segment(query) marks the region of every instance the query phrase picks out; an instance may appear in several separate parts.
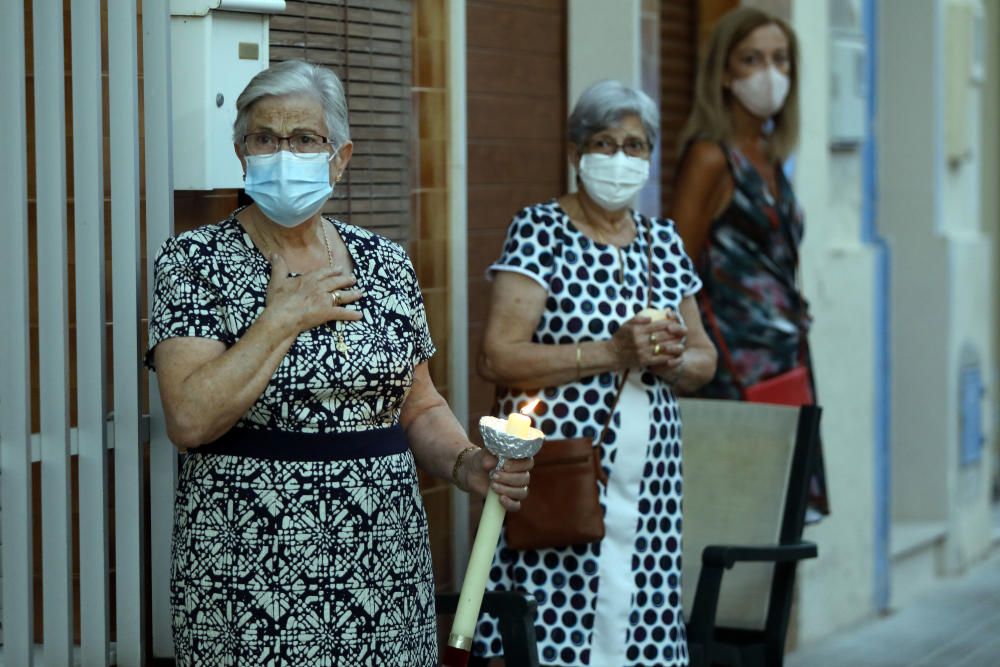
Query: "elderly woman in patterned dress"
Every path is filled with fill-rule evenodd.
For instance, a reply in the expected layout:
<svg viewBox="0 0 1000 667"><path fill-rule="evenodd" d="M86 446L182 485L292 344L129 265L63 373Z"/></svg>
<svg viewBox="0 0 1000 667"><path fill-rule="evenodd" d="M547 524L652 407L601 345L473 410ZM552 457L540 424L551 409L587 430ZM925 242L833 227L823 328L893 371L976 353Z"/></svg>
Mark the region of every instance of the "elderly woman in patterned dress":
<svg viewBox="0 0 1000 667"><path fill-rule="evenodd" d="M501 538L490 577L493 588L522 590L532 593L540 604L536 631L542 663L562 666L687 665L687 649L680 603L681 471L680 419L673 391L693 391L713 376L717 356L702 326L693 295L701 285L671 220L646 217L628 206L648 177L650 156L659 124L657 108L647 95L615 81L603 81L584 91L569 118L569 159L579 175L579 191L523 209L513 218L501 256L489 269L494 277L492 302L479 361L480 374L498 384L501 414L537 397L542 403L535 409L541 429L551 438L591 437L595 440L610 419L607 436L598 446L609 481L599 489L605 512L606 535L601 542L530 551L514 551ZM497 629L489 619L480 622L476 652L486 657L502 652ZM649 305L669 315L656 321L639 313ZM630 369L616 409L608 413L625 370Z"/></svg>
<svg viewBox="0 0 1000 667"><path fill-rule="evenodd" d="M171 587L175 646L178 666L253 665L362 665L428 667L437 664L433 587L426 516L419 491L415 466L481 494L492 484L507 509L516 510L525 495L531 461L513 461L491 481L486 473L497 460L471 443L430 380L427 361L434 352L414 271L403 249L388 240L320 213L352 155L343 86L331 71L299 61L280 63L254 77L237 101L234 141L252 203L223 221L168 239L156 258L148 362L156 370L170 438L185 454L176 498Z"/></svg>

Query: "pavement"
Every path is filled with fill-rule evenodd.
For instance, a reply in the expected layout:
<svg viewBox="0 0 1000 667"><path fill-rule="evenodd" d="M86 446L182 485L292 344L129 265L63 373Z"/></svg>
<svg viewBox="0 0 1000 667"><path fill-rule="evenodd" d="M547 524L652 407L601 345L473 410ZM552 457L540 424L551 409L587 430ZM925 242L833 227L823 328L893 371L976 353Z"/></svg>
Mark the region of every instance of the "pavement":
<svg viewBox="0 0 1000 667"><path fill-rule="evenodd" d="M928 593L905 608L868 622L855 629L836 634L786 655L785 667L1000 667L1000 548L995 548L988 557L959 576L945 580Z"/></svg>

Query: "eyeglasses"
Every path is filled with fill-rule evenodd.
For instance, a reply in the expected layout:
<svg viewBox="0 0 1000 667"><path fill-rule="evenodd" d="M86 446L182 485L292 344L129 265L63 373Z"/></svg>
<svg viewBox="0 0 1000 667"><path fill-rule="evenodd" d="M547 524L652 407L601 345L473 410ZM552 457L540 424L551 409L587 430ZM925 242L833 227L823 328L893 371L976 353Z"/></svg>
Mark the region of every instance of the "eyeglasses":
<svg viewBox="0 0 1000 667"><path fill-rule="evenodd" d="M310 156L319 153L328 152L332 160L333 153L331 149L332 145L328 138L317 134L307 133L299 133L288 136L279 136L269 132L256 132L244 135L244 146L247 154L257 156L265 156L272 155L278 152L283 142L287 143L290 151L295 155Z"/></svg>
<svg viewBox="0 0 1000 667"><path fill-rule="evenodd" d="M621 144L609 137L597 137L587 142L585 146L587 152L598 153L606 155L613 155L621 149L627 155L631 157L645 157L649 155L650 150L650 146L647 141L634 137L627 137Z"/></svg>

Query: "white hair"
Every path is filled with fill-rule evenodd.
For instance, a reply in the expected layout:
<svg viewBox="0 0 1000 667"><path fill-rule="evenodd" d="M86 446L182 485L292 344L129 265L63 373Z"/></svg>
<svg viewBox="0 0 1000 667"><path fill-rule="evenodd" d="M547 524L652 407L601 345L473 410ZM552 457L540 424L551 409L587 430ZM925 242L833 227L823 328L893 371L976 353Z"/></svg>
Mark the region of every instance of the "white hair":
<svg viewBox="0 0 1000 667"><path fill-rule="evenodd" d="M350 140L347 104L342 83L332 70L300 60L290 60L275 64L255 75L240 94L236 102L237 114L233 129L233 142L241 144L248 127L250 115L253 105L262 98L302 94L313 96L322 106L330 140L338 148Z"/></svg>
<svg viewBox="0 0 1000 667"><path fill-rule="evenodd" d="M638 116L644 128L647 141L653 146L658 138L659 124L659 112L655 103L645 92L630 87L617 80L603 80L592 85L581 94L568 119L568 134L570 141L580 147L584 146L593 135L608 128L617 126L625 116L633 114Z"/></svg>

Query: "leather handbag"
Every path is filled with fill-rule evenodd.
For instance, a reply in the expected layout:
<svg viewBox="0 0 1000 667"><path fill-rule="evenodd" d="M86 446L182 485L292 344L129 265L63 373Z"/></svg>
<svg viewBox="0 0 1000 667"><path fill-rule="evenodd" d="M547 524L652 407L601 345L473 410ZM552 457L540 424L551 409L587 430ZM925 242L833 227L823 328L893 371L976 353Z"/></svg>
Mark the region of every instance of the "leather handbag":
<svg viewBox="0 0 1000 667"><path fill-rule="evenodd" d="M508 515L506 523L506 542L513 550L524 550L558 547L600 541L605 533L603 515L599 501L598 481L605 484L608 480L599 462L599 452L589 437L547 441L535 456L530 493L521 503L521 510Z"/></svg>
<svg viewBox="0 0 1000 667"><path fill-rule="evenodd" d="M599 541L605 536L603 513L599 498L599 484L607 484L608 478L600 463L600 445L606 435L627 377L628 370L623 375L606 422L595 447L593 439L589 437L547 440L535 456L531 477L530 493L521 503L520 511L506 515L506 542L509 547L516 550L528 550L562 547Z"/></svg>

